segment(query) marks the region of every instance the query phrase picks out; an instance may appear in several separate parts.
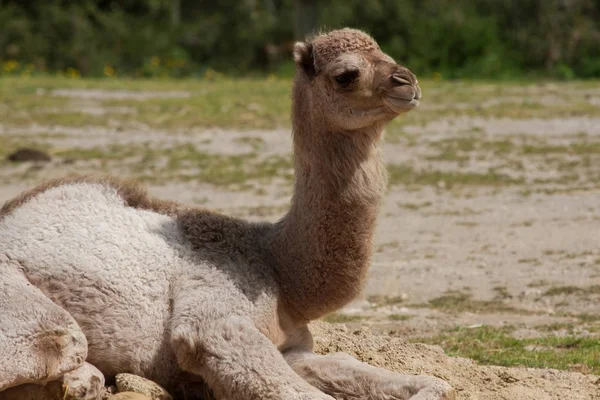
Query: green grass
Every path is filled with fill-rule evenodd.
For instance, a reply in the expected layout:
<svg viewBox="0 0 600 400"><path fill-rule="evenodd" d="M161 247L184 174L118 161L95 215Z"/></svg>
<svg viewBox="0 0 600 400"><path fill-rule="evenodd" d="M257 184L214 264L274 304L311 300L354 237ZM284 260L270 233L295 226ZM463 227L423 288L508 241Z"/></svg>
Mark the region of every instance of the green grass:
<svg viewBox="0 0 600 400"><path fill-rule="evenodd" d="M407 185L417 185L440 186L449 189L456 186L488 186L495 187L520 184L524 183L523 178L515 178L490 170L484 173L450 171L432 170L417 170L408 165L395 165L393 164L388 166L389 176L389 183L392 185L402 184Z"/></svg>
<svg viewBox="0 0 600 400"><path fill-rule="evenodd" d="M501 299L489 300L479 300L473 299L471 294L451 291L437 298L430 300L427 306L449 313L462 313L466 312L475 313L506 313L529 314L533 314L529 310L518 309L504 303Z"/></svg>
<svg viewBox="0 0 600 400"><path fill-rule="evenodd" d="M358 315L351 315L340 313L332 313L322 318L324 322L335 323L342 323L357 322L361 321L365 319L365 317Z"/></svg>
<svg viewBox="0 0 600 400"><path fill-rule="evenodd" d="M384 306L401 304L405 301L405 297L401 296L390 296L374 295L370 295L366 300L372 303L377 307Z"/></svg>
<svg viewBox="0 0 600 400"><path fill-rule="evenodd" d="M265 143L264 139L257 137L241 137L234 140L236 143L245 144L251 146L254 150L258 150L265 145Z"/></svg>
<svg viewBox="0 0 600 400"><path fill-rule="evenodd" d="M407 164L389 164L390 185L406 185L418 191L420 185L447 189L480 187L497 189L526 183L522 157L542 158L545 171L556 169L561 173L532 183L551 187L530 189L521 193L530 195L541 190L558 191L557 185L579 185L583 181L600 184L600 176L594 168L600 160L600 142L581 134L576 143L557 145L524 134L490 139L477 126L460 137L429 140L426 134L407 133L406 125L425 126L428 122L465 115L478 116L559 117L563 115L597 115L597 107L590 107L581 89L591 90L600 87L600 82L561 82L561 97L567 104L540 106L537 96L556 96L554 89L534 83L512 82L422 81L423 107L397 118L387 130L390 141L408 147L423 142L431 152L418 156L430 161L431 166L420 169ZM23 78L0 76L0 123L9 133L11 128L31 126L118 129L126 133L132 126L178 134L209 127L218 127L242 130L283 128L290 129L291 79L282 78L150 79L75 79L41 76ZM158 183L174 179L182 180L197 179L220 185L237 185L246 180L274 176L291 179L291 161L278 156L264 161L257 156L263 145L261 139L242 137L237 142L248 145L255 154L228 156L192 152L187 149L161 150L128 146L124 149L106 148L83 149L79 148L55 149L40 134L15 137L0 136L0 156L1 160L17 146L29 145L48 151L55 156L76 160L99 160L104 173L127 159L132 165L124 165L124 171L144 180ZM133 99L81 99L51 96L54 89L94 89L145 92L184 91L189 97ZM492 160L490 169L476 172L461 168L473 160ZM90 115L81 106L104 110L110 107L126 107L131 113L108 112L102 115ZM404 203L399 206L409 210L417 210L427 207L428 203ZM459 168L454 169L435 164L442 162L455 162ZM501 104L481 106L486 101L503 98ZM195 174L188 173L193 169L201 171Z"/></svg>
<svg viewBox="0 0 600 400"><path fill-rule="evenodd" d="M510 293L506 287L501 286L497 286L493 288L493 290L496 294L495 298L500 299L510 299L513 297Z"/></svg>
<svg viewBox="0 0 600 400"><path fill-rule="evenodd" d="M589 295L600 295L600 285L594 285L587 287L565 286L558 286L550 288L544 292L543 296L576 295L580 295L584 296Z"/></svg>
<svg viewBox="0 0 600 400"><path fill-rule="evenodd" d="M558 153L560 154L579 155L600 154L600 142L582 141L568 145L540 145L536 146L532 145L524 145L521 152L526 155L531 154L554 154Z"/></svg>
<svg viewBox="0 0 600 400"><path fill-rule="evenodd" d="M248 129L268 129L290 125L291 78L233 78L221 77L214 79L70 79L62 77L39 76L24 78L0 76L0 94L4 107L0 109L0 120L6 125L25 125L29 124L75 126L106 125L108 121L124 124L133 120L161 129L189 129L193 127L209 127L213 126ZM419 125L441 118L460 116L527 118L555 118L582 115L591 116L600 115L600 108L588 102L583 94L574 90L584 88L589 89L600 87L600 82L588 81L584 84L577 82L562 82L562 97L568 104L542 105L534 99L538 96L555 95L551 88L539 87L536 83L506 82L433 81L424 79L420 81L424 96L422 107L397 119L390 128L391 138L402 125ZM101 106L126 106L136 111L132 114L91 115L77 111L78 99L50 96L53 89L90 89L144 91L182 91L190 93L190 98L151 98L144 100L132 100L96 99L92 102ZM435 157L440 159L464 161L466 156L460 153L469 150L459 145L455 150L451 148ZM482 102L504 96L517 99L486 107L476 106ZM49 108L61 109L65 112L49 112ZM497 146L501 152L502 143L498 143Z"/></svg>
<svg viewBox="0 0 600 400"><path fill-rule="evenodd" d="M94 79L36 78L22 79L5 77L0 79L0 96L3 100L4 107L0 109L0 120L7 125L27 125L34 123L45 125L77 126L106 125L109 118L105 116L90 115L77 111L78 99L50 96L51 91L58 88L145 91L188 91L192 97L176 98L151 98L144 100L135 100L95 99L94 103L102 107L126 106L135 109L135 114L111 114L110 119L113 123L126 123L132 120L163 129L189 129L193 127L222 127L256 129L270 129L280 126L289 126L291 80L283 79L219 79L214 81L193 79L179 80L160 80ZM57 107L65 111L59 112L47 112L48 107Z"/></svg>
<svg viewBox="0 0 600 400"><path fill-rule="evenodd" d="M432 338L419 338L414 341L439 345L450 355L471 358L482 364L544 368L552 368L564 370L576 370L600 375L600 341L596 338L577 337L573 336L559 337L547 337L520 339L515 338L510 335L510 329L504 329L485 326L477 329L458 328Z"/></svg>
<svg viewBox="0 0 600 400"><path fill-rule="evenodd" d="M127 145L116 145L88 148L49 149L48 145L42 142L28 141L24 142L16 138L0 136L0 163L6 164L5 156L19 147L27 145L48 151L53 157L78 162L100 161L103 166L109 162L116 163L131 176L145 182L162 183L169 181L187 181L191 180L221 186L242 186L254 181L269 180L276 177L282 178L291 184L293 173L292 161L290 157L279 156L261 157L255 152L237 155L212 154L199 150L192 144L185 144L162 148L145 144Z"/></svg>
<svg viewBox="0 0 600 400"><path fill-rule="evenodd" d="M377 252L382 252L388 249L395 249L399 247L400 245L401 244L397 241L393 241L389 242L383 243L377 247Z"/></svg>
<svg viewBox="0 0 600 400"><path fill-rule="evenodd" d="M582 181L600 185L600 176L594 167L600 160L600 142L591 140L587 136L579 135L576 140L567 145L550 144L547 139L522 134L510 136L502 140L486 138L476 134L466 133L461 137L446 138L431 141L424 136L416 142L422 141L433 154L429 151L421 156L434 165L417 169L409 164L389 165L390 184L416 185L436 186L440 188L451 189L455 187L492 187L496 188L524 184L528 171L525 165L536 165L539 170L559 172L547 176L531 179L532 184L547 185L581 186ZM467 166L484 160L489 164L488 171L475 172L463 170ZM435 165L436 162L455 163L456 167L444 168ZM522 195L527 196L542 189L520 191ZM396 142L402 143L404 139L402 135L394 137ZM532 163L524 163L525 158L530 158ZM555 186L544 190L558 190Z"/></svg>
<svg viewBox="0 0 600 400"><path fill-rule="evenodd" d="M532 288L537 288L547 286L551 284L547 281L542 279L528 283L527 286L527 287ZM546 255L546 252L545 253Z"/></svg>
<svg viewBox="0 0 600 400"><path fill-rule="evenodd" d="M406 321L411 319L412 317L413 316L402 314L389 314L387 318L392 321Z"/></svg>
<svg viewBox="0 0 600 400"><path fill-rule="evenodd" d="M574 316L577 318L582 322L585 323L596 323L600 322L600 314L581 313Z"/></svg>
<svg viewBox="0 0 600 400"><path fill-rule="evenodd" d="M397 206L410 210L419 210L419 209L428 207L432 205L432 202L426 201L428 202L416 203L403 203L399 202Z"/></svg>
<svg viewBox="0 0 600 400"><path fill-rule="evenodd" d="M530 156L546 156L557 155L582 157L584 160L565 161L561 158L554 158L548 157L546 161L556 163L560 170L569 170L582 164L591 162L589 156L600 155L600 142L591 141L586 137L579 138L577 142L566 145L550 145L543 139L521 135L512 135L511 138L499 140L482 138L477 135L469 135L462 137L448 138L428 143L431 148L437 150L437 154L425 157L433 161L452 161L462 163L469 160L470 155L475 154L491 155L491 157L505 157L509 155L514 155L520 158Z"/></svg>

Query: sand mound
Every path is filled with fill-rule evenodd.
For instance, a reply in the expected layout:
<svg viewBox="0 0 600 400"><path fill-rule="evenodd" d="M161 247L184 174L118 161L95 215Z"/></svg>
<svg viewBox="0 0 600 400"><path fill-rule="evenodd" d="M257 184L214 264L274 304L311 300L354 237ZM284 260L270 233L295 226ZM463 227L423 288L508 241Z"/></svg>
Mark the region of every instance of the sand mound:
<svg viewBox="0 0 600 400"><path fill-rule="evenodd" d="M322 323L312 324L311 330L315 339L316 351L320 353L345 352L373 365L400 372L431 375L446 379L458 392L457 400L555 400L593 400L600 399L600 377L592 375L548 369L512 368L481 366L470 360L462 358L448 357L438 346L408 343L398 338L375 335L366 328L352 332L341 325L333 325Z"/></svg>

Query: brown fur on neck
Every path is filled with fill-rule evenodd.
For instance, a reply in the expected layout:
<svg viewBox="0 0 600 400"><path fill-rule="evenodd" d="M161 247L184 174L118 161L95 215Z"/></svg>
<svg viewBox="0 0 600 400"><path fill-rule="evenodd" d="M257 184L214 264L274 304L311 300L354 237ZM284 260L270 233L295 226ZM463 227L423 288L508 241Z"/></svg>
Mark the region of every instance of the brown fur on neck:
<svg viewBox="0 0 600 400"><path fill-rule="evenodd" d="M270 245L284 303L289 307L291 312L308 320L316 319L343 306L353 299L362 289L368 269L377 214L386 184L386 174L378 144L383 128L383 123L350 132L341 132L328 125L324 116L320 115L309 91L305 90L307 77L300 76L296 79L293 95L293 116L295 171L295 189L290 212L275 226L275 235Z"/></svg>

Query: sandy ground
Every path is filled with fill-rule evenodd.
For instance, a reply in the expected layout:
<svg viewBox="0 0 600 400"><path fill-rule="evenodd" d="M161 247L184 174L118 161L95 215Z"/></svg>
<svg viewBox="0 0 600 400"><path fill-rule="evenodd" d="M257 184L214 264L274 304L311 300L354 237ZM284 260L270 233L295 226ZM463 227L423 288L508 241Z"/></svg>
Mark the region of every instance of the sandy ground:
<svg viewBox="0 0 600 400"><path fill-rule="evenodd" d="M476 115L444 116L428 123L392 127L387 134L384 149L391 171L390 186L380 218L373 262L363 295L340 312L351 331L331 333L337 342L321 346L361 353L352 346L366 346L376 357L361 355L369 361L399 370L438 374L458 386L461 399L596 399L600 390L598 377L552 371L511 370L477 366L466 360L448 358L435 349L406 344L393 336L409 338L431 336L454 326L511 325L524 337L536 337L540 327L560 322L575 324L577 335L599 335L600 303L600 118L587 114L563 118L485 118ZM84 127L42 126L0 126L0 135L42 141L52 154L65 149L103 149L107 152L119 147L168 149L187 144L211 156L252 156L264 161L274 156L290 159L291 139L288 129L261 131L235 131L214 128L164 132L131 122L125 125ZM166 179L146 179L150 191L157 196L216 209L251 219L277 220L287 208L291 191L290 180L278 175L259 179L241 187L210 184L198 180ZM59 155L49 163L1 164L0 169L0 203L43 180L68 174L104 172L135 177L142 174L134 168L140 158L135 154L122 158L100 157L73 161ZM99 115L131 112L127 107L111 109L93 101L110 98L110 92L64 90L53 94L76 99L70 108ZM515 101L512 96L479 104L484 107ZM144 96L124 93L112 94L118 98L144 101ZM352 331L364 326L389 335L376 338L366 331ZM165 161L159 158L152 173L162 175ZM398 166L410 167L411 177L396 173ZM590 104L600 100L600 93L585 94ZM539 104L556 103L557 99L540 96ZM187 98L187 93L173 92L169 96ZM497 174L509 180L495 181Z"/></svg>
<svg viewBox="0 0 600 400"><path fill-rule="evenodd" d="M456 389L456 400L600 400L600 379L596 376L546 369L506 368L491 366L479 366L467 359L447 357L439 347L404 342L400 339L381 335L374 335L366 328L358 330L349 330L342 326L332 326L328 324L315 324L312 328L315 338L317 351L321 353L346 352L361 360L376 366L402 373L437 376L447 381Z"/></svg>

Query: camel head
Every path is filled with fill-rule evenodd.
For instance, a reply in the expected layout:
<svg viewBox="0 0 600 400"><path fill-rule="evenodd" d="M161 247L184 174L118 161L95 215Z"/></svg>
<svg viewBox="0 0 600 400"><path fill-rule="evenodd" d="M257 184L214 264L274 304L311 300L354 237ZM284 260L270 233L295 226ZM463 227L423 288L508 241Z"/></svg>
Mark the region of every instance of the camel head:
<svg viewBox="0 0 600 400"><path fill-rule="evenodd" d="M421 97L421 92L416 76L407 68L398 64L389 56L382 52L377 43L368 35L358 30L346 28L319 35L308 42L297 42L294 48L294 57L297 67L295 83L295 107L307 107L311 110L303 110L304 113L309 112L311 117L321 117L332 129L345 130L361 129L378 122L387 122L399 115L416 107Z"/></svg>

